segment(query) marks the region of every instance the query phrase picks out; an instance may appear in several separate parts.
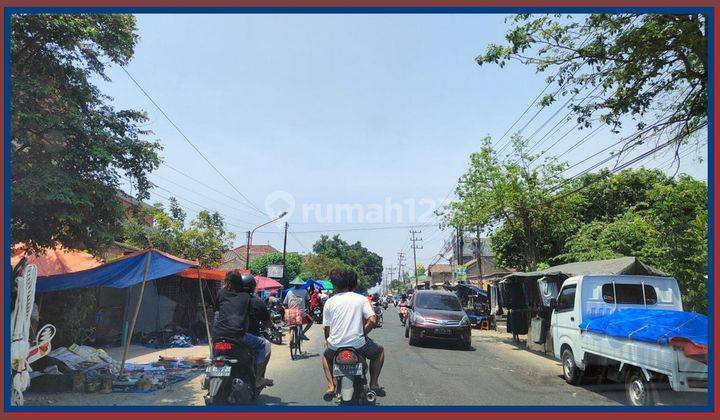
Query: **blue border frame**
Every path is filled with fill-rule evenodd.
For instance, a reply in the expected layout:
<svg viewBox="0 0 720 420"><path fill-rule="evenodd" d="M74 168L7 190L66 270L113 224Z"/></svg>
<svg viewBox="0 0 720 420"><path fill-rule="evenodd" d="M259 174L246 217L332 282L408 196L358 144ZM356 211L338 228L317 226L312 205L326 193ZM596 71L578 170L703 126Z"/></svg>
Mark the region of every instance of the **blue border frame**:
<svg viewBox="0 0 720 420"><path fill-rule="evenodd" d="M9 279L11 274L9 241L10 233L10 93L11 89L10 70L10 15L20 13L74 13L191 14L197 13L210 14L461 14L549 13L560 11L564 13L632 12L639 13L705 13L708 19L709 58L708 133L713 133L714 127L715 70L714 65L714 8L710 7L516 7L281 7L137 7L5 7L3 18L6 30L4 45L4 123L4 152L6 157L3 171L5 191L4 203L5 207L3 253L5 278ZM11 387L5 386L4 392L4 412L236 412L661 412L665 413L680 412L706 413L714 411L714 363L712 347L715 343L714 290L714 199L715 195L714 174L714 139L708 134L708 214L708 310L711 348L708 367L708 404L704 406L662 406L630 408L626 406L470 406L466 405L448 406L374 406L349 407L327 406L254 406L215 407L175 406L28 406L16 407L10 405ZM5 281L4 300L5 308L10 308L11 282ZM9 344L10 317L4 317L4 342ZM4 346L4 366L10 366L10 346ZM4 369L5 385L12 383L11 371Z"/></svg>

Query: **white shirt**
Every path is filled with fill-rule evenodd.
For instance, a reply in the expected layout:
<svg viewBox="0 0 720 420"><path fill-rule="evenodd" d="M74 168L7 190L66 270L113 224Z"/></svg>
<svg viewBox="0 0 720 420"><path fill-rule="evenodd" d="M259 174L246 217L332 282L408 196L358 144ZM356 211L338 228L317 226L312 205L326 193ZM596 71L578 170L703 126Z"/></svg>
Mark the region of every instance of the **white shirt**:
<svg viewBox="0 0 720 420"><path fill-rule="evenodd" d="M303 310L301 311L306 311L307 305L308 300L309 302L309 296L306 290L302 288L292 289L287 292L285 299L283 303L289 308L295 308Z"/></svg>
<svg viewBox="0 0 720 420"><path fill-rule="evenodd" d="M333 350L344 347L348 347L359 348L365 345L364 326L365 319L375 315L375 313L366 297L362 295L352 292L344 292L335 295L328 299L324 307L323 314L323 325L330 328L330 333L328 339L328 347Z"/></svg>

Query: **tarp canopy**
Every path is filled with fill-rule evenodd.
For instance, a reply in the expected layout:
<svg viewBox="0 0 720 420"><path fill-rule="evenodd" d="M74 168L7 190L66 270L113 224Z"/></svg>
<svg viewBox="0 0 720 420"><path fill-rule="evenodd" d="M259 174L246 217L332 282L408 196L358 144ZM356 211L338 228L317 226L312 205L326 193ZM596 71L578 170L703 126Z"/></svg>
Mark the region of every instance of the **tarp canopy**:
<svg viewBox="0 0 720 420"><path fill-rule="evenodd" d="M321 281L324 286L325 290L332 291L330 290L334 290L334 286L332 284L329 280L321 280Z"/></svg>
<svg viewBox="0 0 720 420"><path fill-rule="evenodd" d="M690 312L650 309L625 309L612 314L584 321L579 326L580 330L640 341L662 344L667 344L670 339L685 339L697 345L708 345L708 321L705 315Z"/></svg>
<svg viewBox="0 0 720 420"><path fill-rule="evenodd" d="M478 287L473 285L459 283L457 286L457 293L462 294L469 294L476 295L484 297L487 297L487 293Z"/></svg>
<svg viewBox="0 0 720 420"><path fill-rule="evenodd" d="M200 279L208 281L224 281L227 273L227 271L219 269L201 268L187 268L177 274L178 277L189 279Z"/></svg>
<svg viewBox="0 0 720 420"><path fill-rule="evenodd" d="M23 244L17 244L13 249L11 253L11 265L14 267L23 257L27 258L29 264L33 264L37 266L38 270L38 277L45 277L76 272L94 268L102 265L102 261L90 254L79 250L69 249L59 246L47 250L41 254L28 254L23 251Z"/></svg>
<svg viewBox="0 0 720 420"><path fill-rule="evenodd" d="M179 258L154 249L147 249L136 252L124 257L94 268L73 273L38 278L36 288L40 292L46 292L78 288L101 287L124 288L142 282L144 273L146 258L150 256L150 264L146 280L153 280L176 274L190 267L198 265L195 262Z"/></svg>
<svg viewBox="0 0 720 420"><path fill-rule="evenodd" d="M661 276L669 276L660 270L645 264L635 257L621 257L613 259L571 263L550 267L543 270L531 272L517 272L504 277L503 281L531 280L535 280L542 277L554 277L563 279L580 275L600 274L609 275L638 275Z"/></svg>
<svg viewBox="0 0 720 420"><path fill-rule="evenodd" d="M306 280L303 286L303 288L312 289L310 288L315 288L321 290L325 289L325 286L323 282L314 280L313 279L309 279L307 280Z"/></svg>
<svg viewBox="0 0 720 420"><path fill-rule="evenodd" d="M256 284L257 282L256 290L278 290L283 288L282 284L271 278L260 276L255 276Z"/></svg>

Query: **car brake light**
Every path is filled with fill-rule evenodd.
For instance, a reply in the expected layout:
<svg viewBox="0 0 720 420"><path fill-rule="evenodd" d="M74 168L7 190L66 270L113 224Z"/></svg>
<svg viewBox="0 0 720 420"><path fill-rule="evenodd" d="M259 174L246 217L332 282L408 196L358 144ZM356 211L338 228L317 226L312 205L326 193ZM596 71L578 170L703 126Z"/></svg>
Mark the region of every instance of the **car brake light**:
<svg viewBox="0 0 720 420"><path fill-rule="evenodd" d="M214 351L217 353L222 353L227 352L231 350L232 346L230 343L224 342L216 342L214 345Z"/></svg>
<svg viewBox="0 0 720 420"><path fill-rule="evenodd" d="M336 362L343 364L357 363L358 361L357 355L353 352L348 350L343 350L338 354L336 358Z"/></svg>

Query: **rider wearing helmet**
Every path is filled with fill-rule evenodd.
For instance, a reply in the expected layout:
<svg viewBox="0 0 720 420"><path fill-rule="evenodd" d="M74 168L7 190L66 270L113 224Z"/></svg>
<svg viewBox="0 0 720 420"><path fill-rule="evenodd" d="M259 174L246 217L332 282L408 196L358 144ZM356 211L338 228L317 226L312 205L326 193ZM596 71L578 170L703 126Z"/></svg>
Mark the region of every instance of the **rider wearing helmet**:
<svg viewBox="0 0 720 420"><path fill-rule="evenodd" d="M272 381L264 378L266 368L270 358L271 346L269 341L250 332L250 322L253 315L254 308L264 307L264 303L257 297L253 295L256 285L255 277L250 274L242 274L239 269L227 272L225 286L218 293L218 299L219 311L212 332L213 339L226 338L232 339L244 344L254 352L256 369L257 385L272 386Z"/></svg>

